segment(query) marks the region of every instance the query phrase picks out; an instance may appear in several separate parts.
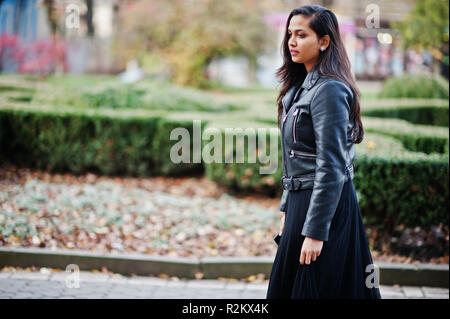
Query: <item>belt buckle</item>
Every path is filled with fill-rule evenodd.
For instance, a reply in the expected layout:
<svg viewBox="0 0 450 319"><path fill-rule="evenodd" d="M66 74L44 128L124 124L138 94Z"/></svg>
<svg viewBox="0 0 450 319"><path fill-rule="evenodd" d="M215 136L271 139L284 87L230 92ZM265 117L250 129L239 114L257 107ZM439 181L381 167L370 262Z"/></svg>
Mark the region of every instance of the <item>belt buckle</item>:
<svg viewBox="0 0 450 319"><path fill-rule="evenodd" d="M296 190L294 189L295 187L294 188L295 184L294 186L293 176L290 177L290 181L292 189L292 190Z"/></svg>

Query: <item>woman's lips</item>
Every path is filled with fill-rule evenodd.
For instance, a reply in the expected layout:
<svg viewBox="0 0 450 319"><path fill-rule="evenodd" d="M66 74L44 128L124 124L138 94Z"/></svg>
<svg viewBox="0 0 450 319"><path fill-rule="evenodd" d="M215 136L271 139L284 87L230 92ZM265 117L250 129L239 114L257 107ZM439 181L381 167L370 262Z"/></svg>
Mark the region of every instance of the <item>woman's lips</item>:
<svg viewBox="0 0 450 319"><path fill-rule="evenodd" d="M299 52L294 50L290 50L291 55L293 55L293 56L298 54Z"/></svg>

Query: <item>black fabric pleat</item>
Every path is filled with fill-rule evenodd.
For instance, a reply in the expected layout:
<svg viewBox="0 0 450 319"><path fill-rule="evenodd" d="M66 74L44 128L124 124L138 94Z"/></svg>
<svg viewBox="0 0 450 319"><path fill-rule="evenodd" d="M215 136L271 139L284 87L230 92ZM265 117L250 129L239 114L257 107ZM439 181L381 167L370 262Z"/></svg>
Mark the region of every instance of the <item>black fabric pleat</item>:
<svg viewBox="0 0 450 319"><path fill-rule="evenodd" d="M299 263L301 248L305 237L300 234L305 220L311 195L313 189L291 191L288 196L286 206L286 218L284 228L273 264L266 299L381 299L379 288L370 286L377 283L374 278L374 267L368 268L366 273L366 267L373 263L352 179L344 184L343 190L334 216L331 223L328 241L324 241L320 255L308 265Z"/></svg>

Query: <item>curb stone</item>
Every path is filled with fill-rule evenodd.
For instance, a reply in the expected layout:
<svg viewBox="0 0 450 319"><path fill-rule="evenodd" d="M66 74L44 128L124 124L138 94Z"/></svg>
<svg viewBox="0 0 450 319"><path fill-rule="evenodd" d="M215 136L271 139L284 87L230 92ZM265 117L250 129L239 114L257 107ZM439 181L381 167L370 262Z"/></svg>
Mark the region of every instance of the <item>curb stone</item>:
<svg viewBox="0 0 450 319"><path fill-rule="evenodd" d="M244 257L212 257L198 258L172 257L140 254L134 253L112 254L105 254L88 251L60 249L55 251L43 248L22 248L0 247L0 266L40 267L59 268L65 270L68 265L75 264L82 270L100 269L105 266L109 271L126 275L141 275L145 276L163 274L185 278L195 278L195 274L199 272L203 273L202 279L215 279L222 277L242 279L257 274L264 274L265 278L269 278L274 257L266 256ZM378 266L380 275L380 285L422 286L449 288L449 265L423 263L413 264L386 262L375 262L375 266ZM52 276L51 280L57 280L56 276Z"/></svg>

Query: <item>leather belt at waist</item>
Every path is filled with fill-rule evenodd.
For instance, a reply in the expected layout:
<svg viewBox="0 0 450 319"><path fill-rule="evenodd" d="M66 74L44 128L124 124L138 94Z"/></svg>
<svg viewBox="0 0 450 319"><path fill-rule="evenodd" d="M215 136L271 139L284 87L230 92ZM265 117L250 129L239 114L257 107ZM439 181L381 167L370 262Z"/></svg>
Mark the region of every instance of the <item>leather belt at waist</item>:
<svg viewBox="0 0 450 319"><path fill-rule="evenodd" d="M281 179L282 186L284 190L289 190L308 189L312 189L313 187L314 181L314 177L295 177L291 176L289 177L283 176Z"/></svg>
<svg viewBox="0 0 450 319"><path fill-rule="evenodd" d="M310 189L312 189L314 184L314 174L308 174L310 175L305 175L296 177L292 176L288 177L284 176L281 179L281 181L283 189L287 190ZM353 179L354 175L353 165L347 167L345 181L346 182L349 180Z"/></svg>

